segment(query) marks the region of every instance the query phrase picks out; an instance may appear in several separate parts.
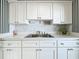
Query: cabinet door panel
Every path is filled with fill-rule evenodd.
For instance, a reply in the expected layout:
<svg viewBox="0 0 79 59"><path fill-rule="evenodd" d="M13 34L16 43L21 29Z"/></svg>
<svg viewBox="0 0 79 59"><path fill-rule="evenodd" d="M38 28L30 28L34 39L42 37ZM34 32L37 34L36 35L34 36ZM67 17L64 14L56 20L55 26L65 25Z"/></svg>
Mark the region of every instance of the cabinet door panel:
<svg viewBox="0 0 79 59"><path fill-rule="evenodd" d="M73 49L68 49L68 59L79 59L79 48L71 48Z"/></svg>
<svg viewBox="0 0 79 59"><path fill-rule="evenodd" d="M56 49L52 48L40 48L41 50L39 54L39 59L56 59Z"/></svg>
<svg viewBox="0 0 79 59"><path fill-rule="evenodd" d="M66 3L62 4L64 5L64 22L67 23L72 23L72 3L68 2L70 3Z"/></svg>
<svg viewBox="0 0 79 59"><path fill-rule="evenodd" d="M27 19L37 19L37 11L38 3L27 3Z"/></svg>
<svg viewBox="0 0 79 59"><path fill-rule="evenodd" d="M61 21L61 7L62 5L58 3L53 3L53 23L60 23Z"/></svg>
<svg viewBox="0 0 79 59"><path fill-rule="evenodd" d="M41 19L52 19L52 3L39 3L38 10L38 17L41 17Z"/></svg>
<svg viewBox="0 0 79 59"><path fill-rule="evenodd" d="M58 59L67 59L67 48L58 48Z"/></svg>
<svg viewBox="0 0 79 59"><path fill-rule="evenodd" d="M26 3L24 2L25 3L20 2L22 3L16 3L16 19L18 23L24 23L26 19Z"/></svg>
<svg viewBox="0 0 79 59"><path fill-rule="evenodd" d="M19 48L4 48L3 51L4 49L3 54L4 57L2 58L7 59L21 59L21 49Z"/></svg>
<svg viewBox="0 0 79 59"><path fill-rule="evenodd" d="M79 59L79 48L58 48L58 59Z"/></svg>
<svg viewBox="0 0 79 59"><path fill-rule="evenodd" d="M10 23L15 23L16 17L16 3L10 3L9 6L9 17Z"/></svg>
<svg viewBox="0 0 79 59"><path fill-rule="evenodd" d="M53 3L53 23L59 23L57 24L66 23L72 23L72 2L57 2Z"/></svg>
<svg viewBox="0 0 79 59"><path fill-rule="evenodd" d="M23 48L23 54L22 52L23 58L24 59L37 59L37 57L36 48Z"/></svg>

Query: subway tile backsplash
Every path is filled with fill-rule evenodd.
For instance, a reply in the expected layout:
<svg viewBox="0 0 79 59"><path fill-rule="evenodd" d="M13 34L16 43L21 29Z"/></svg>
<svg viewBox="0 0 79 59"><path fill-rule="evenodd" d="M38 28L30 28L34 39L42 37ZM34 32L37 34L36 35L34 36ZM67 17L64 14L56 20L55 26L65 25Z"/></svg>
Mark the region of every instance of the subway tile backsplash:
<svg viewBox="0 0 79 59"><path fill-rule="evenodd" d="M30 21L30 24L19 24L13 25L15 24L10 24L10 32L13 32L11 31L16 30L18 32L33 32L37 31L48 32L56 32L60 26L61 25L57 25L49 24L51 25L46 25L41 21ZM69 32L70 31L72 31L72 29L71 25L68 25Z"/></svg>

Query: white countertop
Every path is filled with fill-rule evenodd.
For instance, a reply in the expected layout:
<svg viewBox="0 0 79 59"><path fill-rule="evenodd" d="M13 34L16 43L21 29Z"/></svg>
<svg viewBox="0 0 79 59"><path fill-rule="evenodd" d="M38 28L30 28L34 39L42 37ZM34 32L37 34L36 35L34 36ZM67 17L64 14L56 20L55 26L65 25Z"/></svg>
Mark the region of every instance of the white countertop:
<svg viewBox="0 0 79 59"><path fill-rule="evenodd" d="M53 34L54 38L50 38L42 37L30 38L23 38L29 34L23 33L19 33L15 36L14 37L11 33L7 33L5 34L0 34L0 38L3 40L42 40L40 39L44 40L48 40L49 38L49 40L56 39L54 40L58 39L56 40L61 39L61 40L65 39L63 40L68 39L69 40L74 39L78 39L79 37L79 36L73 35L58 35L53 33L52 36Z"/></svg>

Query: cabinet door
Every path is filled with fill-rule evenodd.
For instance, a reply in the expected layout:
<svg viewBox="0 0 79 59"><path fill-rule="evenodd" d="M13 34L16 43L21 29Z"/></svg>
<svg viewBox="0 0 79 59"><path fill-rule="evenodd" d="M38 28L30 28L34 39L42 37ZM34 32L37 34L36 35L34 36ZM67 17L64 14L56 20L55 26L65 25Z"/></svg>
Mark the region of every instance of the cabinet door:
<svg viewBox="0 0 79 59"><path fill-rule="evenodd" d="M39 3L38 10L38 18L45 19L52 19L52 3Z"/></svg>
<svg viewBox="0 0 79 59"><path fill-rule="evenodd" d="M39 59L56 59L56 49L54 48L40 48L39 57Z"/></svg>
<svg viewBox="0 0 79 59"><path fill-rule="evenodd" d="M16 17L16 3L9 3L9 19L10 23L15 23Z"/></svg>
<svg viewBox="0 0 79 59"><path fill-rule="evenodd" d="M72 23L72 3L70 2L66 2L68 3L63 3L64 7L64 23Z"/></svg>
<svg viewBox="0 0 79 59"><path fill-rule="evenodd" d="M37 59L37 57L36 48L23 48L22 56L23 58L21 59Z"/></svg>
<svg viewBox="0 0 79 59"><path fill-rule="evenodd" d="M79 59L79 48L70 48L72 49L67 49L68 53L67 51L68 55L68 58L66 59Z"/></svg>
<svg viewBox="0 0 79 59"><path fill-rule="evenodd" d="M20 2L16 3L16 19L17 23L23 24L24 22L25 24L26 16L26 3L25 2L21 3L23 2Z"/></svg>
<svg viewBox="0 0 79 59"><path fill-rule="evenodd" d="M64 23L72 23L72 3L70 2L56 2L54 3L53 4L53 23L56 23L54 24L59 23L57 24L61 23L59 24Z"/></svg>
<svg viewBox="0 0 79 59"><path fill-rule="evenodd" d="M21 49L19 48L4 48L3 51L4 49L3 54L3 58L6 59L21 59Z"/></svg>
<svg viewBox="0 0 79 59"><path fill-rule="evenodd" d="M0 48L0 59L3 59L2 54L3 56L2 49L2 48Z"/></svg>
<svg viewBox="0 0 79 59"><path fill-rule="evenodd" d="M79 49L77 48L58 48L58 59L79 59Z"/></svg>
<svg viewBox="0 0 79 59"><path fill-rule="evenodd" d="M67 59L67 49L69 48L58 48L58 59Z"/></svg>
<svg viewBox="0 0 79 59"><path fill-rule="evenodd" d="M37 19L37 11L38 3L27 3L27 19Z"/></svg>
<svg viewBox="0 0 79 59"><path fill-rule="evenodd" d="M65 15L62 15L63 9L63 5L60 3L53 3L53 23L61 23L61 15L63 17Z"/></svg>

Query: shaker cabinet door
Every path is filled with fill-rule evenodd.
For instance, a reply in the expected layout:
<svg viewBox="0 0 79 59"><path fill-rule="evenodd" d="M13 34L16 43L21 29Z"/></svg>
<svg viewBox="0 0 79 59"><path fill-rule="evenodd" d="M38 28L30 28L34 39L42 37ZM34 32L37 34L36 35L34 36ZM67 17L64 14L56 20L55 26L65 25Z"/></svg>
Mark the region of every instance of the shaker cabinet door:
<svg viewBox="0 0 79 59"><path fill-rule="evenodd" d="M62 7L60 6L63 6L59 3L53 3L53 23L57 24L55 23L61 23L61 15L63 17L61 13L62 13Z"/></svg>
<svg viewBox="0 0 79 59"><path fill-rule="evenodd" d="M70 23L68 24L72 23L72 2L54 2L53 5L53 23L55 24L68 23Z"/></svg>
<svg viewBox="0 0 79 59"><path fill-rule="evenodd" d="M21 59L21 49L19 48L4 48L3 51L3 59Z"/></svg>
<svg viewBox="0 0 79 59"><path fill-rule="evenodd" d="M52 3L39 3L38 10L38 17L42 19L52 19Z"/></svg>
<svg viewBox="0 0 79 59"><path fill-rule="evenodd" d="M54 48L40 48L39 57L39 59L56 59L56 49Z"/></svg>
<svg viewBox="0 0 79 59"><path fill-rule="evenodd" d="M16 19L16 3L9 3L9 20L10 24L15 23Z"/></svg>
<svg viewBox="0 0 79 59"><path fill-rule="evenodd" d="M23 48L22 57L22 59L37 59L37 57L36 48Z"/></svg>
<svg viewBox="0 0 79 59"><path fill-rule="evenodd" d="M26 17L26 2L20 2L16 3L16 19L17 23L21 24L25 23Z"/></svg>
<svg viewBox="0 0 79 59"><path fill-rule="evenodd" d="M58 48L58 59L79 59L79 48Z"/></svg>
<svg viewBox="0 0 79 59"><path fill-rule="evenodd" d="M37 19L37 11L38 3L27 3L27 19Z"/></svg>

